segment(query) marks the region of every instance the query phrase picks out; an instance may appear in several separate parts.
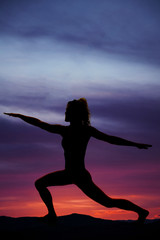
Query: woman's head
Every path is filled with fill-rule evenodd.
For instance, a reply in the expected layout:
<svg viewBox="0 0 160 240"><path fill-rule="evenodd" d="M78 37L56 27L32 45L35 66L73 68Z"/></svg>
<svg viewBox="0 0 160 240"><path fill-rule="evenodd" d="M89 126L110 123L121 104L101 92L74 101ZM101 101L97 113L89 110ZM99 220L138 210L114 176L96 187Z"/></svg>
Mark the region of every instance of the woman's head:
<svg viewBox="0 0 160 240"><path fill-rule="evenodd" d="M81 99L70 101L69 101L66 108L65 119L66 122L82 122L82 124L87 125L91 124L90 123L90 114L87 101L85 98L79 98Z"/></svg>

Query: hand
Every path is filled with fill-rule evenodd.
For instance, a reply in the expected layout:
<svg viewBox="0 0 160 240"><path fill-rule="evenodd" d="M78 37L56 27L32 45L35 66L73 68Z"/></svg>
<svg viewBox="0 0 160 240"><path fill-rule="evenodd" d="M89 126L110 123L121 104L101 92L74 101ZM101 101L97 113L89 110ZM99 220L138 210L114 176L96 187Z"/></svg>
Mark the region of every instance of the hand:
<svg viewBox="0 0 160 240"><path fill-rule="evenodd" d="M20 114L14 113L3 113L6 115L14 117L20 117Z"/></svg>
<svg viewBox="0 0 160 240"><path fill-rule="evenodd" d="M137 144L137 148L142 149L149 149L147 148L152 147L152 145L146 144Z"/></svg>

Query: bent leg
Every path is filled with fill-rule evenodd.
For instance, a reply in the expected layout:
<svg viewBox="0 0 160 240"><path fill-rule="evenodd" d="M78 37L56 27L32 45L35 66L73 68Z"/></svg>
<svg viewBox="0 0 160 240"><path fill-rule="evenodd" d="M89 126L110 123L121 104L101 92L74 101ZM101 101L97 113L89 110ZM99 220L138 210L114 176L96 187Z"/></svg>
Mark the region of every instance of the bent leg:
<svg viewBox="0 0 160 240"><path fill-rule="evenodd" d="M48 210L48 215L53 216L51 217L56 217L56 214L53 205L52 198L51 194L47 188L47 187L52 186L57 186L70 184L71 182L65 171L65 170L63 171L59 171L48 174L37 180L36 179L35 186L39 193L41 198L45 204Z"/></svg>
<svg viewBox="0 0 160 240"><path fill-rule="evenodd" d="M139 216L138 221L140 222L144 222L145 219L149 213L148 211L142 208L135 204L130 201L123 199L115 199L111 198L104 193L101 189L94 184L92 180L91 179L88 183L82 184L77 184L78 187L89 197L93 200L102 205L109 208L116 207L125 210L133 211L137 213Z"/></svg>

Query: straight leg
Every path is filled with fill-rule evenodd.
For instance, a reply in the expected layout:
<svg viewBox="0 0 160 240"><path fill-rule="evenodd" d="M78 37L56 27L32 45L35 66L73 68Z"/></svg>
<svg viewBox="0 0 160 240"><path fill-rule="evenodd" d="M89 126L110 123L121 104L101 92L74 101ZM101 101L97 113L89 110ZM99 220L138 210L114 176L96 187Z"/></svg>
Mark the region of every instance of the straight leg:
<svg viewBox="0 0 160 240"><path fill-rule="evenodd" d="M102 205L109 208L115 207L126 210L132 211L137 213L139 217L138 220L140 222L144 222L149 213L148 211L142 208L135 204L130 201L123 199L115 199L111 198L104 193L101 189L94 184L92 180L91 180L84 184L84 183L77 184L78 187L89 197L93 200Z"/></svg>

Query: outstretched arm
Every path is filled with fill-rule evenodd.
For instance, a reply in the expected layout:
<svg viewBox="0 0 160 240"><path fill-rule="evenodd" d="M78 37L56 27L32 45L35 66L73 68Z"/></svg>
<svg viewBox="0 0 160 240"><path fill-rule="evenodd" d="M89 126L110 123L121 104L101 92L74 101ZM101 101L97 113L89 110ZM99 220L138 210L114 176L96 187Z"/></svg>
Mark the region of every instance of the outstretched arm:
<svg viewBox="0 0 160 240"><path fill-rule="evenodd" d="M143 144L130 141L129 141L125 139L114 136L108 135L100 131L95 128L91 127L91 136L95 137L97 139L107 142L111 144L127 146L132 146L136 147L140 149L149 149L147 148L152 147L152 145L147 144Z"/></svg>
<svg viewBox="0 0 160 240"><path fill-rule="evenodd" d="M53 124L49 124L38 119L33 117L26 116L21 114L13 113L3 113L5 114L13 117L17 117L30 124L41 128L47 131L52 133L63 134L63 132L64 126L56 124L52 125Z"/></svg>

